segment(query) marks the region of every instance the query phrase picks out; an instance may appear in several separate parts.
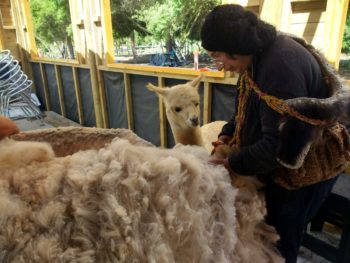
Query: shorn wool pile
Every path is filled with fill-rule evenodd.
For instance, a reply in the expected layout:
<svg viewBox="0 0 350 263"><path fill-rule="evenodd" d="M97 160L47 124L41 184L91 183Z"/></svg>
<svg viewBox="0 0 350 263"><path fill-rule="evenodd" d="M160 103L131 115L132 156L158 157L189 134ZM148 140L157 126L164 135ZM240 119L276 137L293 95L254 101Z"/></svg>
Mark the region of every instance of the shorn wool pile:
<svg viewBox="0 0 350 263"><path fill-rule="evenodd" d="M229 175L223 167L212 166L208 163L209 157L204 148L193 146L182 146L167 150L157 148L144 141L129 131L120 129L106 130L87 128L69 128L36 131L13 136L15 140L38 139L54 144L53 148L61 157L57 157L49 144L41 142L16 141L11 139L0 140L0 262L244 262L234 251L237 240L235 225L235 201L236 189L231 186ZM84 142L93 140L95 144L89 150ZM257 257L254 262L265 262ZM77 133L81 143L76 143ZM96 136L104 133L110 134L106 136ZM110 144L105 143L113 138Z"/></svg>

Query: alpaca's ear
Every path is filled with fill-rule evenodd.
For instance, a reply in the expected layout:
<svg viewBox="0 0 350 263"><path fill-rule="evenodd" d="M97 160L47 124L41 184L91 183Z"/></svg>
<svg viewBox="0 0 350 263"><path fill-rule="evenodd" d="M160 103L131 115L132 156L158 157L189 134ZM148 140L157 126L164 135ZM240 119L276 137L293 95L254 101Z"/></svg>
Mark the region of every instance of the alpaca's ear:
<svg viewBox="0 0 350 263"><path fill-rule="evenodd" d="M150 83L149 82L146 86L149 90L154 92L160 95L165 96L167 92L167 89L156 86Z"/></svg>
<svg viewBox="0 0 350 263"><path fill-rule="evenodd" d="M195 88L198 88L199 85L202 78L203 78L204 74L200 74L199 76L192 80L193 81L191 81L187 83Z"/></svg>

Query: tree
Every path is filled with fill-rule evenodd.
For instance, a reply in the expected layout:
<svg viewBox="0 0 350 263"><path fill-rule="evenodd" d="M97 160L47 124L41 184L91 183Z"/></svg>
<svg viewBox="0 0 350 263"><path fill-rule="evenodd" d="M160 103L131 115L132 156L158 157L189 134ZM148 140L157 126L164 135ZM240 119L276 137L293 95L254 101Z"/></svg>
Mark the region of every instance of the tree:
<svg viewBox="0 0 350 263"><path fill-rule="evenodd" d="M62 58L74 58L74 54L72 40L72 34L71 21L69 7L69 0L31 0L30 4L38 47L46 53L54 53L54 47L59 48Z"/></svg>
<svg viewBox="0 0 350 263"><path fill-rule="evenodd" d="M111 9L112 23L114 39L125 38L125 37L130 38L132 45L132 50L134 58L138 57L137 56L135 38L135 31L142 36L150 35L150 32L147 30L146 23L136 15L139 11L150 6L158 1L146 0L111 0Z"/></svg>
<svg viewBox="0 0 350 263"><path fill-rule="evenodd" d="M346 22L344 36L342 46L342 52L347 53L347 54L350 53L350 11L349 13L350 8L348 8L348 10Z"/></svg>
<svg viewBox="0 0 350 263"><path fill-rule="evenodd" d="M179 7L179 13L175 15L178 17L177 21L178 25L178 29L181 33L180 35L184 38L188 38L192 40L200 40L200 30L206 16L215 6L221 3L221 0L209 0L205 1L199 0L174 0Z"/></svg>
<svg viewBox="0 0 350 263"><path fill-rule="evenodd" d="M147 9L141 10L138 15L141 19L147 23L147 28L155 39L159 41L164 41L166 44L168 52L169 52L173 43L177 40L183 44L189 40L200 40L200 29L206 15L217 5L221 3L221 0L165 0L160 2Z"/></svg>

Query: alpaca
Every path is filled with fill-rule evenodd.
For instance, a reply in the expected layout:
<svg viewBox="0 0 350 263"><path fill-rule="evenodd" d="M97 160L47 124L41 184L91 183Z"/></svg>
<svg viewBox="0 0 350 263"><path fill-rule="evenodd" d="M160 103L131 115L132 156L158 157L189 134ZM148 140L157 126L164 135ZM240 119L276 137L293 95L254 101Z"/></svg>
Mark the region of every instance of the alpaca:
<svg viewBox="0 0 350 263"><path fill-rule="evenodd" d="M0 158L0 168L11 167L19 167L27 165L35 161L43 162L44 161L48 161L54 158L55 156L54 152L51 147L48 143L26 141L18 142L15 145L12 140L8 139L4 139L0 141L0 149L1 153Z"/></svg>
<svg viewBox="0 0 350 263"><path fill-rule="evenodd" d="M5 147L16 149L22 155L11 155L12 166L0 167L0 262L9 262L209 262L246 262L233 252L237 239L235 224L235 209L233 205L237 190L231 187L227 171L222 167L210 165L208 153L201 147L180 146L175 149L160 149L144 141L127 129L114 129L68 128L40 130L15 135L11 138L30 139L48 138L53 145L64 144L69 149L66 156L44 158L38 155L32 155L33 149L41 144L45 148L48 144L40 142L30 143L9 139L4 142ZM98 149L82 150L82 143L76 143L77 138L83 142L91 142L93 136ZM10 151L2 151L0 142L0 160L6 160ZM31 161L19 166L22 159ZM257 255L255 259L259 262L265 261ZM106 144L106 137L110 138L112 142ZM96 136L106 132L107 136ZM58 147L59 152L63 155L62 149ZM113 131L116 136L112 139Z"/></svg>
<svg viewBox="0 0 350 263"><path fill-rule="evenodd" d="M219 133L222 127L226 122L224 121L217 121L204 125L200 128L200 111L199 107L200 97L198 93L198 88L203 75L201 75L193 80L184 84L177 85L170 88L163 88L155 86L149 83L146 87L151 91L155 92L164 99L166 110L166 115L172 130L174 137L176 143L180 143L186 145L197 145L205 147L210 152L212 148L211 142L216 141Z"/></svg>
<svg viewBox="0 0 350 263"><path fill-rule="evenodd" d="M264 222L266 211L264 195L259 189L262 188L262 184L255 177L239 176L235 176L232 180L233 185L238 188L238 192L235 201L237 224L237 232L238 240L235 248L235 252L243 262L259 262L253 257L257 256L264 259L265 262L281 262L282 260L272 245L279 239L275 229ZM174 86L170 88L165 88L157 87L149 83L146 87L151 91L155 92L164 99L166 110L166 114L172 130L176 143L203 146L210 152L212 148L211 142L216 141L219 133L226 122L222 121L217 121L199 128L199 99L198 88L202 75L189 82L184 84ZM222 158L226 157L230 150L225 144L217 148L214 158Z"/></svg>
<svg viewBox="0 0 350 263"><path fill-rule="evenodd" d="M265 214L260 212L265 205L260 201L251 202L252 197L245 191L230 186L230 179L225 168L209 165L209 156L205 150L199 147L181 146L168 150L162 150L143 140L130 131L123 129L105 129L73 127L66 127L23 132L12 136L16 141L7 140L9 147L18 148L16 144L25 146L24 155L16 155L18 163L31 155L32 149L23 139L51 143L57 157L47 159L39 158L21 166L15 165L0 167L1 181L0 187L3 193L0 197L0 207L12 207L0 215L1 229L7 229L6 233L0 231L0 236L4 241L0 256L2 262L19 261L36 258L43 262L52 262L56 258L68 261L79 261L89 262L117 260L122 263L146 257L148 261L161 262L281 262L280 258L260 239L251 237L255 224L260 222ZM28 232L20 226L29 216L32 220L22 226L33 230L23 240L17 236ZM269 229L271 236L276 237L275 233ZM120 249L116 250L112 244L117 244ZM17 221L17 227L10 224ZM141 235L146 242L139 240Z"/></svg>

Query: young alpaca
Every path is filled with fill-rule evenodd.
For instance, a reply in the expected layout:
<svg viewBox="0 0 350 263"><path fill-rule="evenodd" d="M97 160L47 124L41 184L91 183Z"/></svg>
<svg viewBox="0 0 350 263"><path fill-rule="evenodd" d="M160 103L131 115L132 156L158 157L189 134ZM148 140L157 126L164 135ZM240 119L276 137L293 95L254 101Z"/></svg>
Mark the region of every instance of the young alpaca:
<svg viewBox="0 0 350 263"><path fill-rule="evenodd" d="M216 121L205 125L201 127L199 126L200 122L200 110L199 106L200 98L198 91L198 87L203 76L202 74L195 79L184 84L176 85L170 88L164 88L155 86L149 83L147 86L148 89L156 93L164 99L166 110L166 115L171 127L174 137L176 143L180 143L186 145L196 145L205 147L210 152L212 148L211 142L216 141L219 133L222 127L226 122L224 121Z"/></svg>
<svg viewBox="0 0 350 263"><path fill-rule="evenodd" d="M253 254L259 254L269 262L281 262L282 260L272 246L278 240L278 236L273 228L268 225L263 221L266 214L264 195L257 190L263 186L255 177L249 176L234 176L232 179L232 184L239 189L236 198L235 203L237 223L237 229L238 241L234 252L241 257L243 262L253 262L254 258ZM155 92L164 99L166 110L166 114L172 130L176 143L204 146L210 153L212 148L211 142L216 141L222 127L227 122L221 121L212 122L199 128L199 99L198 88L202 75L189 82L168 88L163 88L155 86L149 83L147 86L148 89ZM231 151L226 144L217 148L214 158L224 158Z"/></svg>

